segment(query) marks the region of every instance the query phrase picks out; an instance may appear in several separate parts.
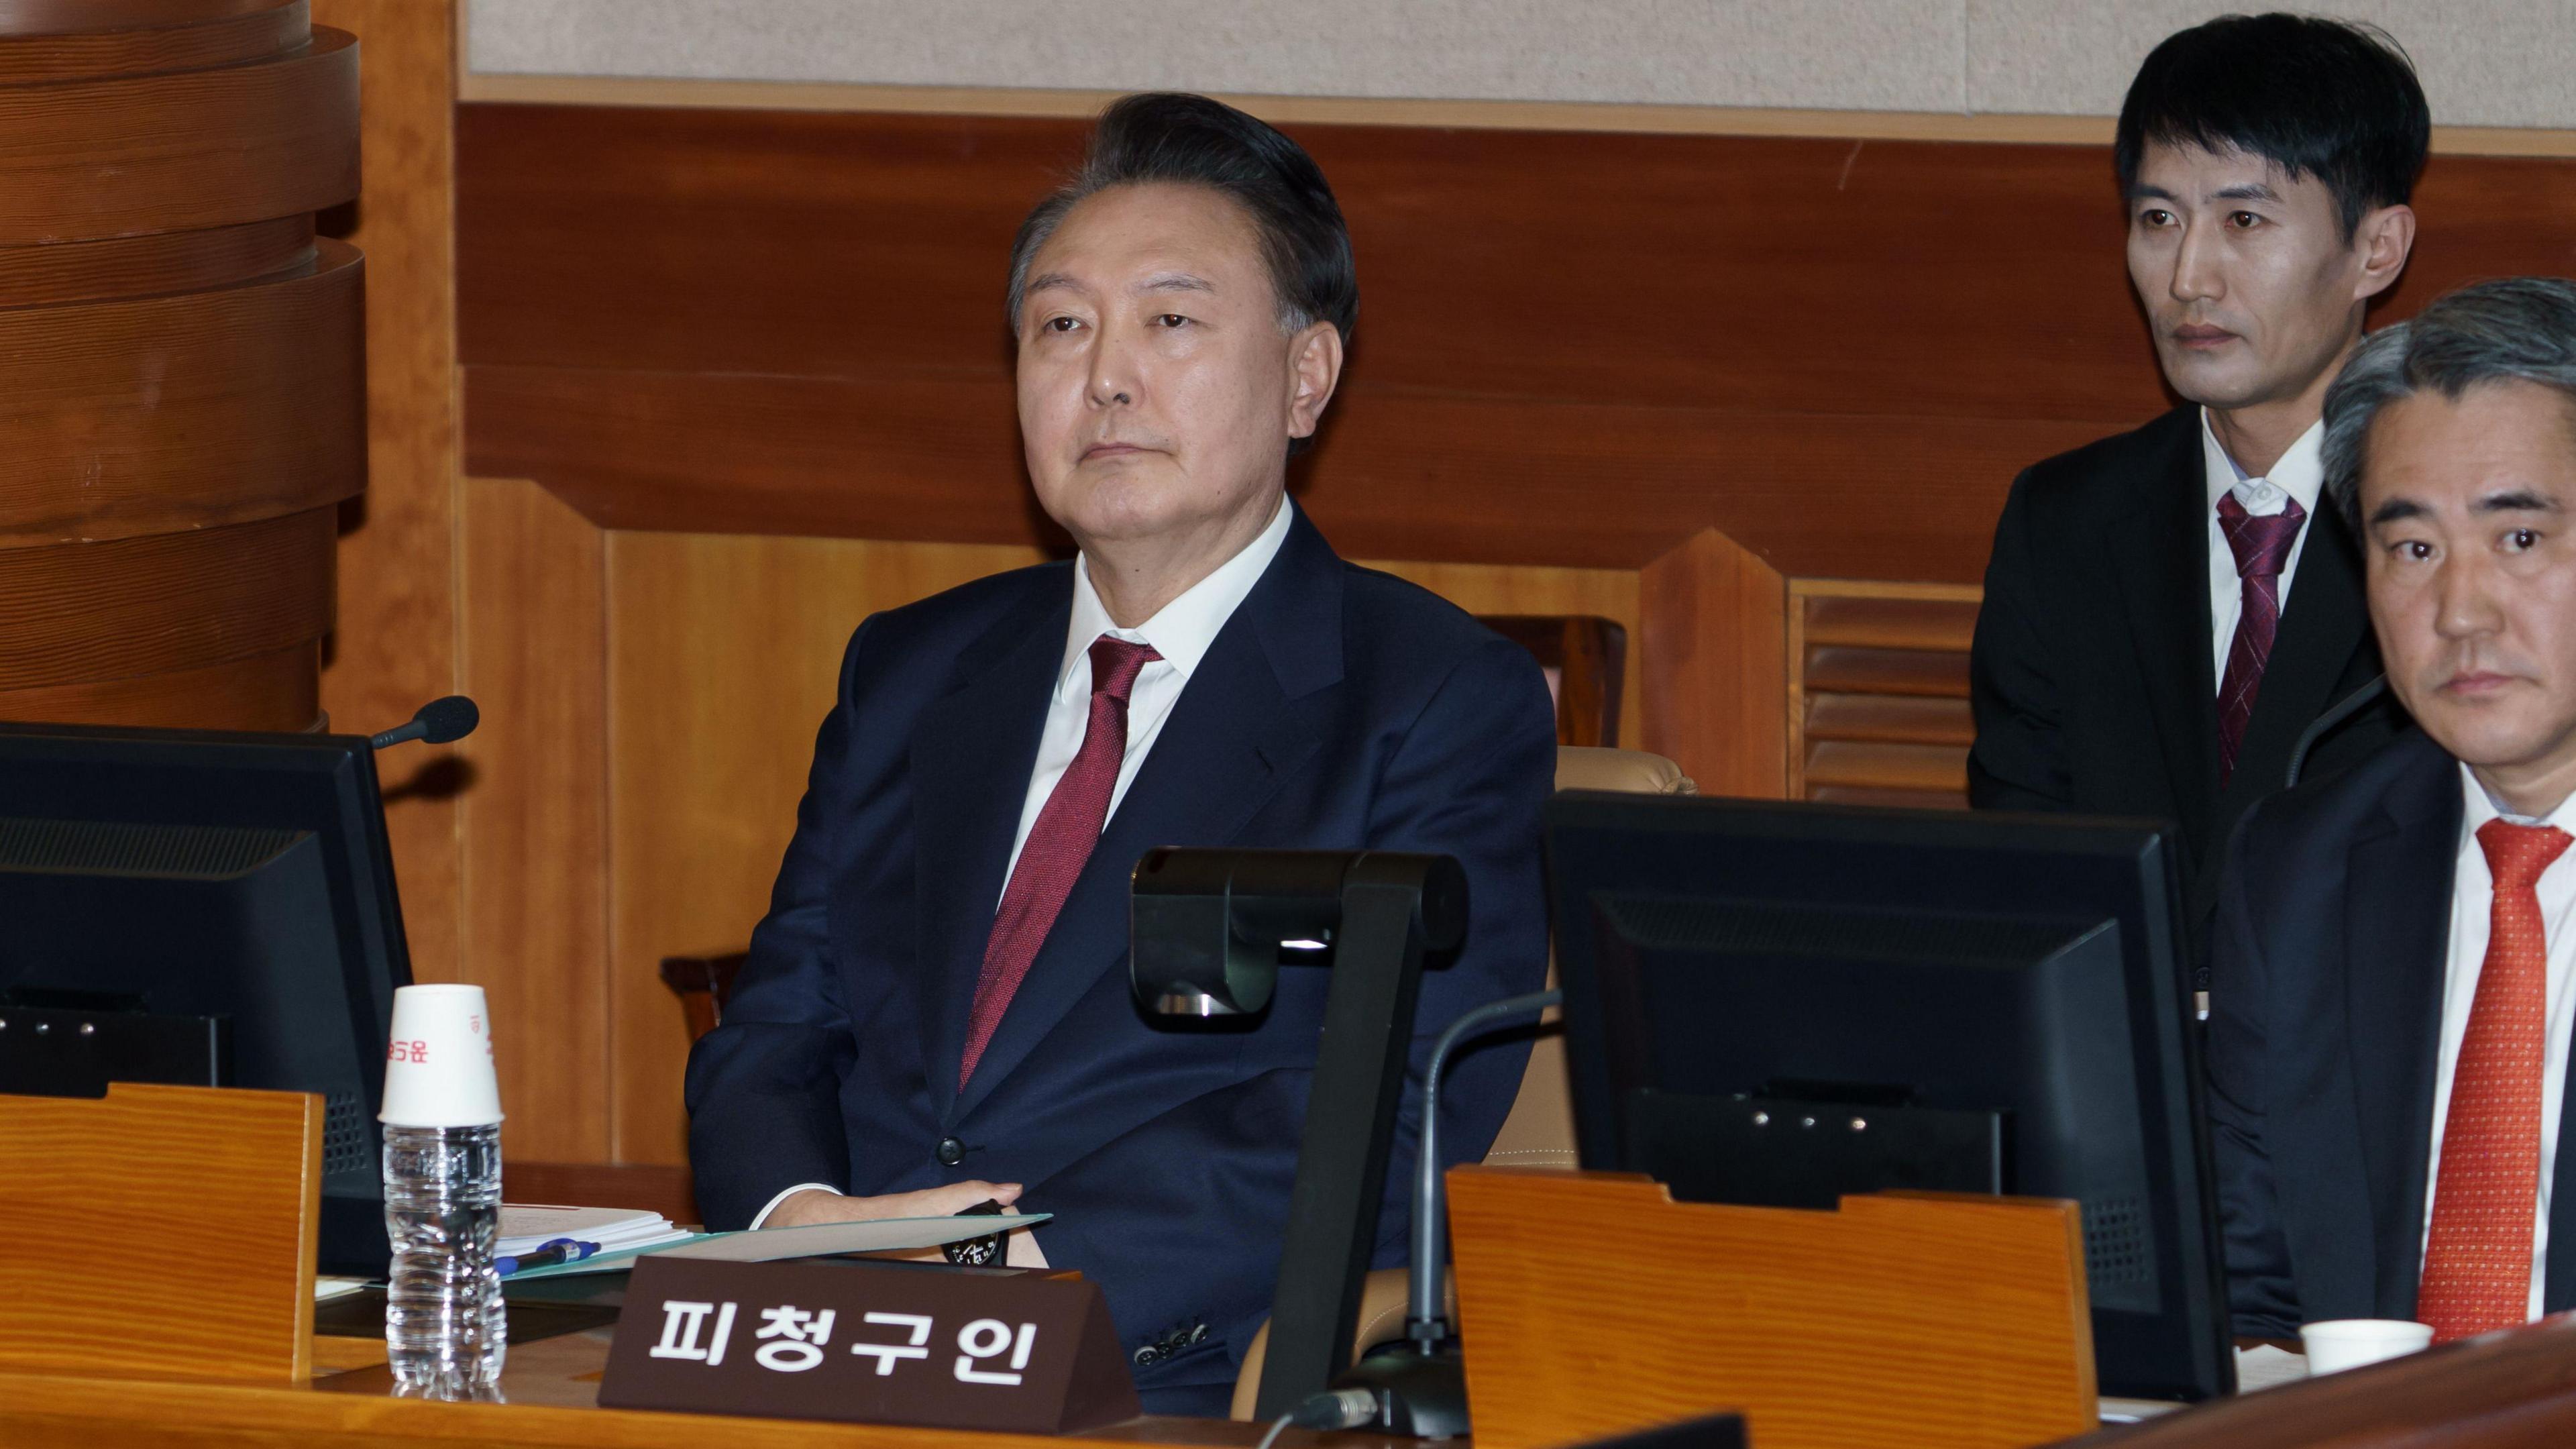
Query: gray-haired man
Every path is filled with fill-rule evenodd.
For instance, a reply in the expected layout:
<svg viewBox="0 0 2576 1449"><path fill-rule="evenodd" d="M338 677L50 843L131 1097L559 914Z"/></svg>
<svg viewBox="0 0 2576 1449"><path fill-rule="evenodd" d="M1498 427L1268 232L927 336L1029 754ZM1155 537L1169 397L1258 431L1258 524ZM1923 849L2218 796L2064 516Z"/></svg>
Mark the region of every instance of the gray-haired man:
<svg viewBox="0 0 2576 1449"><path fill-rule="evenodd" d="M2327 488L2364 540L2369 608L2393 690L2420 726L2340 777L2272 798L2246 820L2221 898L2211 979L2210 1099L2237 1332L2279 1336L2308 1321L2355 1317L2424 1320L2449 1340L2576 1306L2576 1159L2561 1151L2576 958L2576 761L2576 282L2518 278L2457 291L2361 347L2325 401Z"/></svg>

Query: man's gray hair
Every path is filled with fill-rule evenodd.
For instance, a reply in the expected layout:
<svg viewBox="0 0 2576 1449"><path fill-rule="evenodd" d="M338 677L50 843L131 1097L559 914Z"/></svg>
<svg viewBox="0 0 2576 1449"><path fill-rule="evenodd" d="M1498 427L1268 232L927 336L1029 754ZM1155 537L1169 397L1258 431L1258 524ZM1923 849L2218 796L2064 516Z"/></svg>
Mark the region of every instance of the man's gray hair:
<svg viewBox="0 0 2576 1449"><path fill-rule="evenodd" d="M2388 405L2429 389L2454 402L2473 385L2517 379L2556 389L2576 406L2576 281L2528 276L2481 283L2444 294L2411 320L2384 328L2363 341L2329 390L2324 403L2323 463L2327 490L2349 526L2360 532L2359 481L2365 467L2370 429Z"/></svg>

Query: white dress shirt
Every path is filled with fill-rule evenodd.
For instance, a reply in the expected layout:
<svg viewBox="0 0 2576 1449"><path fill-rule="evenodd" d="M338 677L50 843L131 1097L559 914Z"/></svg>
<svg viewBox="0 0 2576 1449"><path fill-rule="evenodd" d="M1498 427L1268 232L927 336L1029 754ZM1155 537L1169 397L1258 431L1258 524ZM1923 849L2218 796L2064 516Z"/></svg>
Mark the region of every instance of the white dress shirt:
<svg viewBox="0 0 2576 1449"><path fill-rule="evenodd" d="M1161 658L1145 664L1134 681L1128 705L1125 753L1104 821L1115 813L1187 683L1220 632L1272 562L1287 537L1293 505L1283 497L1271 521L1250 544L1143 623L1132 629L1115 626L1089 579L1087 559L1076 561L1074 597L1064 652L1009 859L1012 870L1050 794L1078 752L1088 729L1092 681L1088 649L1103 635L1150 645Z"/></svg>
<svg viewBox="0 0 2576 1449"><path fill-rule="evenodd" d="M2213 679L2223 689L2227 659L2242 610L2242 582L2216 510L2221 499L2232 492L2250 516L2265 517L2281 514L2295 498L2311 522L2302 526L2278 578L2277 594L2281 612L2286 615L2294 576L2311 532L2322 491L2322 419L2301 435L2263 477L2248 476L2217 439L2205 407L2201 412L2208 510L2207 528L2214 670Z"/></svg>
<svg viewBox="0 0 2576 1449"><path fill-rule="evenodd" d="M1004 878L1004 887L1050 794L1078 752L1089 724L1091 688L1090 646L1103 635L1149 644L1161 658L1143 665L1130 691L1124 756L1104 821L1113 817L1188 682L1221 631L1274 560L1288 535L1294 505L1283 496L1269 524L1244 548L1135 629L1116 626L1089 579L1087 559L1078 558L1073 573L1073 601L1064 650ZM782 1190L751 1221L757 1229L786 1198L809 1189L840 1192L832 1183L801 1183Z"/></svg>
<svg viewBox="0 0 2576 1449"><path fill-rule="evenodd" d="M2445 979L2427 1187L2424 1236L2427 1249L2447 1115L2455 1073L2489 940L2493 895L2492 875L2475 831L2487 821L2501 817L2514 823L2551 825L2576 835L2576 796L2562 803L2547 818L2535 820L2501 811L2465 765L2460 768L2466 803L2458 851ZM2536 1319L2542 1312L2552 1181L2560 1127L2576 995L2570 991L2571 963L2576 959L2576 849L2570 849L2547 867L2535 883L2546 939L2546 1038L2542 1089L2540 1155L2529 1313Z"/></svg>

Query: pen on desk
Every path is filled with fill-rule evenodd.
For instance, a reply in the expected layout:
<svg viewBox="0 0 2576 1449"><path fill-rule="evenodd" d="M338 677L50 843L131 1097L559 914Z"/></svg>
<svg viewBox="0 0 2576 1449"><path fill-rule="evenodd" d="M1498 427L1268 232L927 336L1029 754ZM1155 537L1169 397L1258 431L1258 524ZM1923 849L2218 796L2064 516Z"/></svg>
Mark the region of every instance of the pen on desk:
<svg viewBox="0 0 2576 1449"><path fill-rule="evenodd" d="M559 1237L527 1253L496 1258L495 1265L499 1275L505 1277L525 1270L584 1260L600 1251L599 1244Z"/></svg>

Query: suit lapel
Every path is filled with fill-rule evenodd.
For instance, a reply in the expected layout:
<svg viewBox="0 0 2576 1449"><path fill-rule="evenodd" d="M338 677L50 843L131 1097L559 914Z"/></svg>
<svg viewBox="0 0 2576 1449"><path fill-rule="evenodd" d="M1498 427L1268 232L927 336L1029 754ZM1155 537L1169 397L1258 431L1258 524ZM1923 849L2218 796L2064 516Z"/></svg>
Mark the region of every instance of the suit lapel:
<svg viewBox="0 0 2576 1449"><path fill-rule="evenodd" d="M2413 1317L2429 1173L2430 1135L2449 918L2461 805L2450 757L2427 745L2425 764L2408 772L2391 791L2382 816L2351 845L2346 907L2346 1001L2360 1141L2371 1217L2378 1305L2384 1317Z"/></svg>
<svg viewBox="0 0 2576 1449"><path fill-rule="evenodd" d="M1286 779L1308 763L1319 747L1319 734L1298 700L1340 679L1340 562L1300 515L1274 563L1222 630L1181 694L1138 774L1116 809L951 1113L952 1122L971 1112L1013 1074L1082 997L1128 957L1129 889L1136 861L1147 849L1164 845L1222 845L1234 841ZM962 1048L946 1056L951 1072Z"/></svg>
<svg viewBox="0 0 2576 1449"><path fill-rule="evenodd" d="M1071 607L1070 575L1051 569L1030 602L987 632L961 657L992 662L923 713L910 745L915 837L918 962L932 1008L924 1013L931 1094L944 1113L953 1099L975 983L1001 891L1010 844L1016 832L1052 691L1062 660Z"/></svg>
<svg viewBox="0 0 2576 1449"><path fill-rule="evenodd" d="M2168 776L2176 783L2175 806L2187 841L2203 845L2217 781L2215 680L2213 676L2205 510L2206 478L2198 443L2196 411L2187 407L2167 416L2173 423L2159 462L2137 481L2137 504L2113 522L2103 542L2113 569L2122 582L2121 594Z"/></svg>

